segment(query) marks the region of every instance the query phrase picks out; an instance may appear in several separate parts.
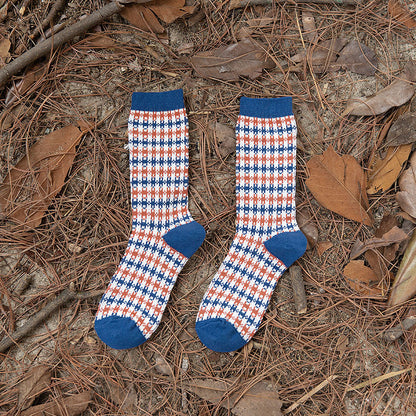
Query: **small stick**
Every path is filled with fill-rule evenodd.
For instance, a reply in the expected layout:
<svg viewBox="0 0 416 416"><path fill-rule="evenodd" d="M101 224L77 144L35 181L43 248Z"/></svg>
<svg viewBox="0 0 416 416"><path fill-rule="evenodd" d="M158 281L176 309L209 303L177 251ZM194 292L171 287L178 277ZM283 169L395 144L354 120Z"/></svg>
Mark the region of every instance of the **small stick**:
<svg viewBox="0 0 416 416"><path fill-rule="evenodd" d="M37 27L34 31L30 36L31 39L33 39L43 30L48 26L46 25L51 25L57 14L66 6L67 0L56 0L53 4L48 14L45 19L44 19L40 25L40 27Z"/></svg>
<svg viewBox="0 0 416 416"><path fill-rule="evenodd" d="M52 37L42 41L32 48L0 69L0 87L4 85L8 80L11 77L40 58L49 54L53 48L55 49L72 39L76 36L81 34L96 26L112 15L120 11L124 6L117 1L112 1L94 12L80 21L68 27Z"/></svg>
<svg viewBox="0 0 416 416"><path fill-rule="evenodd" d="M248 5L269 5L275 3L284 3L305 4L325 4L348 5L355 5L359 4L359 0L293 0L288 2L288 0L231 0L229 6L230 10L244 7Z"/></svg>
<svg viewBox="0 0 416 416"><path fill-rule="evenodd" d="M317 386L310 391L299 399L283 412L284 414L288 414L294 410L300 405L306 401L336 378L339 377L336 375L332 375L322 382Z"/></svg>
<svg viewBox="0 0 416 416"><path fill-rule="evenodd" d="M401 370L388 373L385 374L363 382L351 387L347 388L347 392L362 388L391 378L400 375L409 371L412 370L412 367L408 367L408 368Z"/></svg>
<svg viewBox="0 0 416 416"><path fill-rule="evenodd" d="M408 330L413 327L416 323L416 315L413 315L408 317L402 321L402 322L395 326L391 328L386 330L383 335L383 338L387 341L391 342L396 340L402 336L404 332Z"/></svg>
<svg viewBox="0 0 416 416"><path fill-rule="evenodd" d="M298 314L305 314L307 310L307 303L306 296L302 274L302 269L298 266L290 266L289 270L291 281L292 286L294 294L294 298L296 309Z"/></svg>
<svg viewBox="0 0 416 416"><path fill-rule="evenodd" d="M95 291L75 292L65 288L56 298L45 306L39 313L32 317L21 327L11 334L7 334L5 338L0 343L0 353L2 353L15 344L48 317L54 310L72 300L77 300L86 299L102 295L102 291Z"/></svg>

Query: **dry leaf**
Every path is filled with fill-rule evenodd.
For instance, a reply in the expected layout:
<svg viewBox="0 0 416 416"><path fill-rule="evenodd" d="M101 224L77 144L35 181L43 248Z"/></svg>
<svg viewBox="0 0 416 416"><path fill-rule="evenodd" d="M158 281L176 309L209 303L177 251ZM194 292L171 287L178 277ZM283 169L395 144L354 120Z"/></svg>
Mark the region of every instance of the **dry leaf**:
<svg viewBox="0 0 416 416"><path fill-rule="evenodd" d="M396 21L405 26L409 28L416 28L416 20L412 16L409 10L403 6L400 0L389 0L388 7L388 12Z"/></svg>
<svg viewBox="0 0 416 416"><path fill-rule="evenodd" d="M149 8L144 6L140 4L129 4L123 8L120 12L121 16L124 18L130 23L143 31L153 33L160 34L165 32L164 28L159 22L157 18L153 12Z"/></svg>
<svg viewBox="0 0 416 416"><path fill-rule="evenodd" d="M385 277L388 272L385 262L379 250L367 250L364 256L371 269L374 271L377 276L379 281L385 278Z"/></svg>
<svg viewBox="0 0 416 416"><path fill-rule="evenodd" d="M136 413L138 406L138 399L137 392L133 383L132 383L126 388L115 382L110 379L107 380L109 387L109 389L111 400L119 406L120 406L120 410L124 411L126 415L132 415Z"/></svg>
<svg viewBox="0 0 416 416"><path fill-rule="evenodd" d="M407 144L396 147L389 147L386 155L383 160L380 158L375 161L374 165L368 175L368 185L367 194L374 194L380 191L386 191L391 187L398 177L401 171L403 165L407 160L412 148L412 144Z"/></svg>
<svg viewBox="0 0 416 416"><path fill-rule="evenodd" d="M379 283L379 279L375 272L368 267L364 265L364 261L360 260L353 260L347 264L343 271L344 276L352 289L365 296L378 296L383 294L381 288L374 286Z"/></svg>
<svg viewBox="0 0 416 416"><path fill-rule="evenodd" d="M3 215L30 230L39 225L53 197L59 192L65 181L66 176L75 158L75 148L82 136L81 130L74 126L69 126L53 132L38 141L29 149L29 153L18 162L16 166L11 168L0 187L0 205Z"/></svg>
<svg viewBox="0 0 416 416"><path fill-rule="evenodd" d="M331 248L333 246L332 242L328 241L322 241L324 242L319 242L317 245L317 251L319 256L322 256L324 252Z"/></svg>
<svg viewBox="0 0 416 416"><path fill-rule="evenodd" d="M380 238L375 237L362 242L358 238L352 248L350 255L350 259L355 259L366 251L370 249L374 249L380 247L384 247L395 243L399 243L404 240L408 238L408 236L403 230L396 226L387 232Z"/></svg>
<svg viewBox="0 0 416 416"><path fill-rule="evenodd" d="M49 402L31 407L21 412L19 416L76 416L82 414L87 408L91 401L92 395L91 390L86 392L77 394L64 398L65 399L54 398L55 402Z"/></svg>
<svg viewBox="0 0 416 416"><path fill-rule="evenodd" d="M416 230L412 236L402 260L393 285L388 302L390 306L394 306L406 301L411 298L416 294Z"/></svg>
<svg viewBox="0 0 416 416"><path fill-rule="evenodd" d="M360 74L369 75L374 75L377 68L377 57L373 50L356 40L349 40L345 38L336 38L329 40L323 41L311 47L311 51L305 51L290 58L295 62L303 62L306 58L311 63L314 72L319 73L330 71L336 71L342 69L346 69ZM294 70L303 70L302 65L291 69Z"/></svg>
<svg viewBox="0 0 416 416"><path fill-rule="evenodd" d="M323 154L312 157L307 163L307 167L310 175L306 182L306 184L317 201L323 206L345 217L368 225L372 225L372 219L367 211L369 207L366 192L366 177L364 171L354 157L348 155L338 156L331 145Z"/></svg>
<svg viewBox="0 0 416 416"><path fill-rule="evenodd" d="M215 137L215 141L214 141L218 148L219 153L223 158L236 151L236 145L235 130L228 126L218 122L215 122L209 125Z"/></svg>
<svg viewBox="0 0 416 416"><path fill-rule="evenodd" d="M80 45L85 46L89 48L96 49L102 48L105 49L110 49L114 48L118 45L117 44L111 37L99 33L90 35L84 39L80 42L77 44Z"/></svg>
<svg viewBox="0 0 416 416"><path fill-rule="evenodd" d="M160 373L166 375L173 375L173 371L172 369L163 356L157 353L156 355L155 362L155 370Z"/></svg>
<svg viewBox="0 0 416 416"><path fill-rule="evenodd" d="M312 215L310 211L306 206L296 211L297 212L296 216L298 225L301 230L307 238L307 249L315 247L317 243L319 235L318 230Z"/></svg>
<svg viewBox="0 0 416 416"><path fill-rule="evenodd" d="M367 46L361 43L356 40L352 40L341 50L340 55L336 62L341 68L346 69L352 72L364 75L374 75L377 69L378 61L375 52Z"/></svg>
<svg viewBox="0 0 416 416"><path fill-rule="evenodd" d="M375 231L375 237L380 238L394 227L399 225L396 217L390 214L385 214L382 219L379 226ZM377 249L382 255L383 261L391 262L395 259L397 251L400 245L405 245L408 240L408 237L399 243L394 243L388 246L383 247ZM410 231L405 228L406 225L404 221L400 229L408 236L412 235Z"/></svg>
<svg viewBox="0 0 416 416"><path fill-rule="evenodd" d="M235 379L231 379L220 381L209 379L195 379L187 385L188 390L196 394L200 397L214 404L220 403L221 406L229 410L234 414L238 416L282 416L281 408L282 403L277 394L269 382L263 381L258 382L248 390L243 390L235 391L234 387Z"/></svg>
<svg viewBox="0 0 416 416"><path fill-rule="evenodd" d="M7 63L8 59L10 56L9 52L11 44L10 40L7 38L5 38L0 41L0 67L4 66Z"/></svg>
<svg viewBox="0 0 416 416"><path fill-rule="evenodd" d="M212 78L230 81L237 81L241 75L254 79L260 76L263 69L267 68L269 69L274 67L274 63L269 59L263 49L256 43L250 39L244 39L237 43L220 47L216 49L199 53L191 58L191 62L196 72L206 78Z"/></svg>
<svg viewBox="0 0 416 416"><path fill-rule="evenodd" d="M339 352L340 354L340 359L345 353L346 349L348 345L349 339L347 335L341 334L338 339L335 348L335 350Z"/></svg>
<svg viewBox="0 0 416 416"><path fill-rule="evenodd" d="M48 69L48 65L36 65L24 75L23 79L11 87L6 96L5 105L6 107L11 105L14 102L30 88L34 84L43 77L47 73Z"/></svg>
<svg viewBox="0 0 416 416"><path fill-rule="evenodd" d="M138 4L130 4L124 7L120 14L133 25L146 32L153 32L159 34L165 31L164 27L159 23L158 18L164 22L169 24L181 17L194 12L197 6L185 6L185 0L152 0L144 5Z"/></svg>
<svg viewBox="0 0 416 416"><path fill-rule="evenodd" d="M412 217L416 218L416 152L414 152L410 159L410 166L401 176L399 180L399 184L400 190L396 195L396 199L402 209Z"/></svg>
<svg viewBox="0 0 416 416"><path fill-rule="evenodd" d="M40 366L33 367L25 376L24 380L18 384L18 404L21 408L23 410L31 406L37 396L45 390L45 388L49 386L51 381L51 374L50 367L46 365L38 365Z"/></svg>
<svg viewBox="0 0 416 416"><path fill-rule="evenodd" d="M388 86L378 92L374 96L355 98L348 100L346 107L342 115L368 116L381 114L394 107L400 106L411 99L415 91L415 86L411 83L416 81L416 66L414 62L410 61L406 65L402 73Z"/></svg>
<svg viewBox="0 0 416 416"><path fill-rule="evenodd" d="M397 146L401 145L410 144L416 142L416 113L405 113L397 118L397 119L391 127L388 132L386 140L386 146Z"/></svg>

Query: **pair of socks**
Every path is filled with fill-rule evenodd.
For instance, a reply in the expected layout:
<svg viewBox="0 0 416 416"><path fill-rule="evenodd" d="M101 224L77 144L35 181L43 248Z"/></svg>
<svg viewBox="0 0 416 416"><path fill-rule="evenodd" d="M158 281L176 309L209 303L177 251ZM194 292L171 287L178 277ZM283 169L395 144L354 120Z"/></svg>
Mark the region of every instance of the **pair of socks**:
<svg viewBox="0 0 416 416"><path fill-rule="evenodd" d="M258 329L278 280L285 270L306 251L306 239L296 223L295 192L296 176L296 125L292 110L292 97L258 99L242 97L236 131L236 233L229 251L203 298L196 319L196 331L203 344L214 351L227 352L239 349L249 341ZM100 302L95 321L95 330L102 341L112 348L121 349L133 348L145 342L157 328L178 275L187 261L201 245L205 237L205 229L193 220L188 209L188 125L182 89L158 93L134 93L128 125L132 216L132 231L125 254Z"/></svg>

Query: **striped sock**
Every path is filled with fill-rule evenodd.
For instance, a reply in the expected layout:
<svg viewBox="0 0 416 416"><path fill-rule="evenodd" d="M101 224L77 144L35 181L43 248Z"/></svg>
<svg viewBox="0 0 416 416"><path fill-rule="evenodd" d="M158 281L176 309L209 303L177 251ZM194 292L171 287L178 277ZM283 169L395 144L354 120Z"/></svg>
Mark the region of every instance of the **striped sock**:
<svg viewBox="0 0 416 416"><path fill-rule="evenodd" d="M125 254L107 289L100 302L95 321L95 329L101 340L112 348L121 349L136 347L148 339L158 326L177 276L190 256L198 249L205 237L205 232L202 226L193 220L188 209L188 123L185 110L182 89L159 93L133 93L128 131L129 135L132 220L132 231Z"/></svg>
<svg viewBox="0 0 416 416"><path fill-rule="evenodd" d="M247 343L257 330L270 300L273 291L279 278L287 268L303 254L306 248L306 239L296 223L295 194L296 158L296 125L292 111L292 102L291 97L265 99L255 99L243 97L240 103L240 113L236 130L237 141L236 180L237 208L236 233L229 252L212 281L202 301L197 317L196 330L201 341L210 349L220 352L234 351Z"/></svg>

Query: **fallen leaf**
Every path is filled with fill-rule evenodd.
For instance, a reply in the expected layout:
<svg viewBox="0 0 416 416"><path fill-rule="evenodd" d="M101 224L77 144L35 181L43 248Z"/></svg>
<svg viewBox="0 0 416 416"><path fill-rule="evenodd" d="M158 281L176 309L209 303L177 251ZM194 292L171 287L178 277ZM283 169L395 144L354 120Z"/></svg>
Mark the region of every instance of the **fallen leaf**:
<svg viewBox="0 0 416 416"><path fill-rule="evenodd" d="M401 24L409 28L416 28L416 20L412 16L409 10L403 6L400 0L389 0L388 7L388 13L397 21Z"/></svg>
<svg viewBox="0 0 416 416"><path fill-rule="evenodd" d="M381 114L394 107L400 106L410 100L414 94L415 90L415 86L412 83L416 81L416 66L413 61L409 61L406 65L402 73L388 86L384 88L372 96L355 98L348 100L346 107L342 115L368 116Z"/></svg>
<svg viewBox="0 0 416 416"><path fill-rule="evenodd" d="M160 34L165 32L164 28L159 22L157 18L153 12L149 8L144 6L140 4L129 4L123 8L120 12L121 16L134 26L140 29L145 32Z"/></svg>
<svg viewBox="0 0 416 416"><path fill-rule="evenodd" d="M399 225L396 217L388 213L383 216L378 228L375 231L375 237L380 238L394 227ZM397 251L400 245L404 245L408 238L405 238L402 242L398 243L394 243L388 246L378 248L378 250L382 255L383 261L391 262L395 259ZM401 228L402 231L408 236L412 235L405 227L405 222L403 222Z"/></svg>
<svg viewBox="0 0 416 416"><path fill-rule="evenodd" d="M412 217L416 218L416 152L414 152L410 159L410 167L406 170L404 172L399 179L399 183L400 191L396 195L396 200L399 204L402 210L409 214Z"/></svg>
<svg viewBox="0 0 416 416"><path fill-rule="evenodd" d="M307 58L313 68L314 72L321 73L328 71L335 71L340 69L340 65L335 63L339 53L349 41L345 38L336 38L334 39L323 41L311 46L309 50L302 52L291 57L291 61L298 63L303 62Z"/></svg>
<svg viewBox="0 0 416 416"><path fill-rule="evenodd" d="M173 375L173 371L172 369L163 356L159 354L157 354L155 360L155 367L156 371L162 374L167 375Z"/></svg>
<svg viewBox="0 0 416 416"><path fill-rule="evenodd" d="M347 335L341 334L338 339L335 348L335 350L339 352L340 354L340 359L345 353L346 349L348 345L349 339Z"/></svg>
<svg viewBox="0 0 416 416"><path fill-rule="evenodd" d="M375 52L370 48L354 39L349 41L347 38L337 38L320 42L313 46L309 49L291 57L292 61L297 62L303 62L306 58L311 63L314 72L320 73L345 69L357 73L365 75L374 75L377 68L378 61ZM302 66L291 68L291 70L303 70Z"/></svg>
<svg viewBox="0 0 416 416"><path fill-rule="evenodd" d="M226 157L231 153L235 152L236 148L236 144L235 131L234 129L224 124L218 122L210 123L210 128L215 138L214 142L216 146L221 157Z"/></svg>
<svg viewBox="0 0 416 416"><path fill-rule="evenodd" d="M118 45L117 44L111 37L99 33L90 35L77 44L77 45L81 45L89 48L96 49L102 48L105 49L110 49L114 48Z"/></svg>
<svg viewBox="0 0 416 416"><path fill-rule="evenodd" d="M137 392L133 383L132 383L126 388L123 386L110 379L107 380L109 387L109 389L111 400L119 406L120 406L120 410L124 411L126 415L135 414L137 410L138 406L138 399Z"/></svg>
<svg viewBox="0 0 416 416"><path fill-rule="evenodd" d="M48 70L48 65L35 65L32 69L27 72L21 80L11 87L6 96L5 105L6 107L11 105L14 102L22 95L34 84L44 76L45 76Z"/></svg>
<svg viewBox="0 0 416 416"><path fill-rule="evenodd" d="M344 277L345 275L347 281L351 288L362 295L367 296L378 296L382 295L382 289L376 286L379 282L379 278L373 270L368 267L364 265L364 261L360 260L353 260L347 264L343 271Z"/></svg>
<svg viewBox="0 0 416 416"><path fill-rule="evenodd" d="M199 53L191 58L191 62L196 72L206 78L212 78L230 81L237 81L241 75L254 79L260 76L264 68L270 69L274 67L274 63L269 59L263 49L255 42L247 38L237 43L226 46L222 46L216 49Z"/></svg>
<svg viewBox="0 0 416 416"><path fill-rule="evenodd" d="M350 256L351 259L355 259L369 249L373 249L390 245L395 243L399 243L409 237L403 230L396 226L384 234L381 238L371 238L362 243L358 238L355 242L351 251Z"/></svg>
<svg viewBox="0 0 416 416"><path fill-rule="evenodd" d="M247 390L240 389L239 391L235 391L235 378L221 381L210 379L195 379L187 385L188 390L196 394L200 397L214 404L219 404L233 413L238 416L282 416L281 408L282 403L278 395L269 382L263 381L258 382L253 386Z"/></svg>
<svg viewBox="0 0 416 416"><path fill-rule="evenodd" d="M129 4L123 8L120 14L133 25L146 32L153 32L159 34L165 31L164 27L159 23L158 18L167 24L171 23L177 19L186 15L191 14L196 10L196 6L185 6L185 0L153 0L139 3L146 3L145 5L139 4Z"/></svg>
<svg viewBox="0 0 416 416"><path fill-rule="evenodd" d="M386 191L391 187L398 177L402 169L403 164L407 161L412 148L412 144L407 144L396 147L389 147L386 155L383 159L379 158L375 160L374 164L371 170L368 174L368 183L367 194L374 194L380 191Z"/></svg>
<svg viewBox="0 0 416 416"><path fill-rule="evenodd" d="M41 393L50 385L51 379L51 371L49 366L45 365L39 365L31 368L25 376L24 380L18 384L18 404L21 408L23 410L27 408L32 405L36 397Z"/></svg>
<svg viewBox="0 0 416 416"><path fill-rule="evenodd" d="M331 248L333 246L332 242L328 241L322 241L324 242L319 242L317 245L317 251L319 256L322 256L324 252Z"/></svg>
<svg viewBox="0 0 416 416"><path fill-rule="evenodd" d="M378 61L377 57L374 51L364 44L360 43L356 39L352 40L342 49L336 62L341 68L346 69L352 72L364 75L374 75L377 69Z"/></svg>
<svg viewBox="0 0 416 416"><path fill-rule="evenodd" d="M0 67L4 66L7 62L7 61L10 56L9 52L11 44L10 40L7 38L5 38L0 41Z"/></svg>
<svg viewBox="0 0 416 416"><path fill-rule="evenodd" d="M54 196L59 192L65 181L66 176L75 158L75 148L82 136L82 132L75 126L68 126L51 133L39 140L29 149L29 153L18 162L15 167L12 167L0 185L0 207L3 215L28 229L32 229L40 224L43 217Z"/></svg>
<svg viewBox="0 0 416 416"><path fill-rule="evenodd" d="M86 411L87 407L91 402L92 394L91 390L83 393L76 394L62 399L58 398L54 398L55 402L49 402L31 407L21 412L19 416L46 416L44 415L53 416L76 416L81 414Z"/></svg>
<svg viewBox="0 0 416 416"><path fill-rule="evenodd" d="M318 233L318 229L316 225L313 217L310 211L306 206L296 211L297 212L296 216L298 225L301 230L307 238L307 249L310 249L316 246L319 237Z"/></svg>
<svg viewBox="0 0 416 416"><path fill-rule="evenodd" d="M389 130L386 139L386 146L397 146L401 145L410 144L416 142L416 113L405 113L397 118L397 120L392 125Z"/></svg>
<svg viewBox="0 0 416 416"><path fill-rule="evenodd" d="M379 250L374 250L370 249L365 252L365 259L370 267L375 273L377 276L379 281L383 279L384 279L388 272L384 259Z"/></svg>
<svg viewBox="0 0 416 416"><path fill-rule="evenodd" d="M397 274L393 284L388 303L390 306L394 306L404 302L413 297L416 293L416 230L413 234L411 239L404 254Z"/></svg>
<svg viewBox="0 0 416 416"><path fill-rule="evenodd" d="M312 157L307 163L309 174L306 184L317 201L324 207L345 217L371 226L373 221L368 212L369 207L366 192L366 177L362 168L353 156L348 155L338 156L331 145L323 154Z"/></svg>
<svg viewBox="0 0 416 416"><path fill-rule="evenodd" d="M179 18L183 17L188 14L192 14L196 10L196 6L185 6L185 0L158 0L153 2L149 3L148 7L154 12L157 17L167 24L169 24L173 22Z"/></svg>

